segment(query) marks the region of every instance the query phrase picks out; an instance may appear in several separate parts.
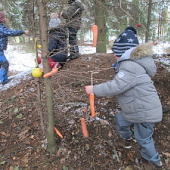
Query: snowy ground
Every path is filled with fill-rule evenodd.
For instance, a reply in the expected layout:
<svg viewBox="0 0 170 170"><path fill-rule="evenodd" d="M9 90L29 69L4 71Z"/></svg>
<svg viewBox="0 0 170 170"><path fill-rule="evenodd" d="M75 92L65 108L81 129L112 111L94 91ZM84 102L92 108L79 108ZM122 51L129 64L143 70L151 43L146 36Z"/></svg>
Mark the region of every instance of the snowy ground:
<svg viewBox="0 0 170 170"><path fill-rule="evenodd" d="M0 85L0 91L6 90L7 89L11 87L16 85L16 84L21 82L21 80L27 79L31 78L31 72L34 67L35 69L35 64L34 60L35 58L35 54L33 53L26 53L15 47L15 46L10 45L9 44L8 49L5 53L8 60L10 64L9 69L10 72L17 72L18 74L8 77L13 79L9 82L10 83L4 85ZM162 44L159 44L155 46L154 45L154 50L155 54L159 54L158 55L166 53L165 50L168 46L170 49L170 44L166 43ZM95 47L87 46L81 46L79 47L81 55L82 54L92 54L96 52L96 48ZM158 60L167 65L170 65L170 58L162 58L163 57L155 59ZM109 49L108 52L109 53L113 52Z"/></svg>

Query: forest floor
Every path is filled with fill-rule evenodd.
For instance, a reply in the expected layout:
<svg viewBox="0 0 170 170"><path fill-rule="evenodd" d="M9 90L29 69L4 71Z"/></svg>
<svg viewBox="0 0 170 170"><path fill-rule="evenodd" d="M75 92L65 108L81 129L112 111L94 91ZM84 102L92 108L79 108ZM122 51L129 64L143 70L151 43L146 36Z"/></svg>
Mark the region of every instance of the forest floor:
<svg viewBox="0 0 170 170"><path fill-rule="evenodd" d="M0 169L5 170L94 170L149 170L155 169L148 163L142 162L140 156L140 148L138 144L133 141L130 149L123 148L123 142L120 138L115 129L115 114L120 110L115 97L95 98L95 102L97 117L91 117L89 107L89 99L85 92L84 86L91 84L91 79L96 84L112 79L114 72L110 65L115 62L111 54L94 54L92 55L83 55L79 58L66 63L62 70L51 78L51 86L54 96L55 127L63 134L63 139L56 135L57 151L51 155L47 150L47 141L42 129L47 129L48 119L45 95L44 83L42 78L32 78L28 80L24 80L16 86L1 92L0 101ZM166 170L170 169L170 116L170 72L168 72L165 65L157 62L158 70L156 75L153 79L163 105L163 111L164 113L162 122L156 124L154 136L155 145L162 158L163 164L162 170ZM89 136L88 138L84 138L82 134L80 120L82 117L86 120ZM43 114L43 125L41 119L41 110ZM39 86L41 91L38 93ZM91 72L93 76L91 77Z"/></svg>

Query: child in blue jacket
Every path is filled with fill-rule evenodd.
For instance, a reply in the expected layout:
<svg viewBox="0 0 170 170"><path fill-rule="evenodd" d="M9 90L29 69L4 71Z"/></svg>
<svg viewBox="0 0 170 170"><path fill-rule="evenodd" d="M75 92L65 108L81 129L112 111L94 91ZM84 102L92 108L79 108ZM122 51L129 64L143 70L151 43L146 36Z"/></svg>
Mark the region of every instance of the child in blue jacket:
<svg viewBox="0 0 170 170"><path fill-rule="evenodd" d="M0 84L4 84L8 83L9 79L8 81L8 73L9 63L4 54L4 50L8 49L7 48L8 40L8 36L19 36L23 34L28 34L29 31L27 29L26 31L20 30L12 30L8 28L4 25L6 21L6 19L5 15L1 10L0 12Z"/></svg>

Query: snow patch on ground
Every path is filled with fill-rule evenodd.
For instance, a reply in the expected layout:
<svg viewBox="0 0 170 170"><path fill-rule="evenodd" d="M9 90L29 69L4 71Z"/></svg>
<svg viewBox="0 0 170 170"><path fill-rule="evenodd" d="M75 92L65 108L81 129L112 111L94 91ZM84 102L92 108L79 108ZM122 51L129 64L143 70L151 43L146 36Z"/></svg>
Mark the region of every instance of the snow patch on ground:
<svg viewBox="0 0 170 170"><path fill-rule="evenodd" d="M20 50L20 48L13 45L9 45L7 51L5 51L5 54L8 60L10 65L9 67L9 71L14 72L19 72L19 73L13 76L8 77L13 79L8 83L4 85L0 85L0 91L2 91L14 86L19 83L23 80L30 79L31 77L31 72L34 67L35 69L35 64L34 60L35 58L35 54L33 53L26 53ZM159 55L164 54L167 48L169 48L170 50L170 44L166 43L162 44L158 44L153 47L154 53L157 54L158 58L156 60L161 62L169 66L170 64L170 58L164 57L160 57L159 59ZM91 46L79 46L80 53L83 54L92 54L96 53L96 48ZM112 52L109 48L107 52L108 53L112 53Z"/></svg>
<svg viewBox="0 0 170 170"><path fill-rule="evenodd" d="M16 86L16 84L20 83L22 80L26 80L31 79L31 72L29 69L28 71L24 71L17 74L13 76L10 76L9 79L11 79L10 82L4 85L0 84L0 91L3 91L8 89L8 88Z"/></svg>

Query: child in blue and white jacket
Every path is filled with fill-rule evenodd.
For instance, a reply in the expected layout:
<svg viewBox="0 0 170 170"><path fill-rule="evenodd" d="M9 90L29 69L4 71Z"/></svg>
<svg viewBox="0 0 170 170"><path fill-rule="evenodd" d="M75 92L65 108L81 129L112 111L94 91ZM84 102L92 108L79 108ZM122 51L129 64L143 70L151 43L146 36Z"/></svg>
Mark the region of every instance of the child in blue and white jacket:
<svg viewBox="0 0 170 170"><path fill-rule="evenodd" d="M26 31L22 30L12 30L8 28L4 25L6 21L6 19L5 15L1 10L0 13L0 82L1 84L5 84L8 83L9 79L8 81L8 73L9 63L4 54L4 50L8 49L7 48L8 40L8 36L19 36L23 34L28 34L29 31L27 29Z"/></svg>

